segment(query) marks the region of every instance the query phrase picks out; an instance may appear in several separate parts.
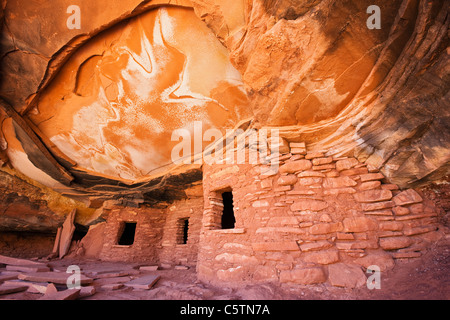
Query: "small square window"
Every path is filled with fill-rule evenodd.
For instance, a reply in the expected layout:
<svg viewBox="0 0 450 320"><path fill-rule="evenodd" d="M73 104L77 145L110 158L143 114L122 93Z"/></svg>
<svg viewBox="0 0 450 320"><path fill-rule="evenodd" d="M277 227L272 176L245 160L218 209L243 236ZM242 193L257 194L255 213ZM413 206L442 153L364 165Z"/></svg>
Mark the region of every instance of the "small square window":
<svg viewBox="0 0 450 320"><path fill-rule="evenodd" d="M134 243L136 228L136 222L123 222L119 232L120 236L118 238L118 245L131 245Z"/></svg>

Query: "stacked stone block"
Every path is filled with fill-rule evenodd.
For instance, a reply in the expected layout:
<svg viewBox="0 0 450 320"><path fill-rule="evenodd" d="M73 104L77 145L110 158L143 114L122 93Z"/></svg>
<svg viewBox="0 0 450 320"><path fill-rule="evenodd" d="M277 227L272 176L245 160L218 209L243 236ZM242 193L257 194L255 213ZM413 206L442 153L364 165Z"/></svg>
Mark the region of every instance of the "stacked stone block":
<svg viewBox="0 0 450 320"><path fill-rule="evenodd" d="M200 279L210 281L225 281L237 283L248 281L273 281L285 283L311 284L328 282L332 285L350 287L361 286L366 278L363 270L371 265L377 265L383 271L393 267L397 259L405 260L420 257L432 241L436 240L442 235L438 230L437 216L433 203L425 199L415 190L399 190L396 185L385 183L383 174L370 170L353 157L330 157L324 152L307 152L305 143L291 143L285 153L271 155L271 159L277 158L280 166L276 173L266 165L225 165L204 166L204 185L205 207L197 267ZM218 196L222 190L232 190L236 220L235 230L220 230L218 224L221 208Z"/></svg>

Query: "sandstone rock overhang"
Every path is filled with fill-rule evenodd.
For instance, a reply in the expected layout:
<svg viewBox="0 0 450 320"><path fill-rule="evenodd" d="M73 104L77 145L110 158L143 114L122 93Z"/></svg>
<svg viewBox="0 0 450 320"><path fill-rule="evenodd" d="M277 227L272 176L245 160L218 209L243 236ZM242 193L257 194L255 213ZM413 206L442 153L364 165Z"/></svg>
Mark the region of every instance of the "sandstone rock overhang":
<svg viewBox="0 0 450 320"><path fill-rule="evenodd" d="M369 30L366 25L368 1L317 1L305 3L287 0L246 2L200 1L123 1L115 7L109 6L98 10L98 4L85 2L80 6L94 9L95 19L85 19L81 30L69 30L64 26L66 15L56 24L43 23L67 9L58 1L43 7L30 4L23 8L18 1L3 1L2 18L2 42L0 95L3 99L0 115L2 125L0 159L31 178L73 197L131 198L155 203L185 196L184 189L201 180L201 167L185 166L159 172L153 176L137 175L128 158L119 163L129 175L121 175L108 169L78 164L88 158L84 154L67 148L88 137L67 130L68 118L55 111L58 102L70 101L71 108L80 109L85 106L74 102L91 98L91 104L100 102L99 93L117 103L121 87L117 85L125 67L109 68L108 64L121 63L120 57L127 56L141 66L129 77L147 82L144 61L153 61L149 55L139 56L139 48L159 48L174 58L172 67L187 68L188 60L174 50L175 44L168 45L160 11L188 12L196 27L180 24L180 31L192 35L200 29L214 43L215 50L228 57L221 62L234 70L233 74L243 78L237 87L243 86L244 92L233 90L232 85L213 93L222 98L224 105L233 105L239 112L229 117L230 123L222 123L227 117L219 117L213 125L222 128L235 124L251 115L254 128L278 128L281 136L292 142L304 140L312 151L327 151L327 156L354 156L374 170L380 170L388 180L404 188L421 186L444 179L449 170L449 104L448 49L449 3L440 1L379 1L382 13L382 29ZM167 83L186 108L186 100L199 97L182 95L186 92L183 80L176 89ZM96 107L97 119L117 116L111 109ZM103 47L107 39L123 34L126 29L131 35ZM107 147L108 154L116 154L124 148ZM126 130L136 125L132 120L122 124ZM74 144L61 143L61 133L66 142L73 138ZM119 135L113 128L109 128L110 137ZM196 67L203 60L193 59ZM233 95L238 105L228 100ZM160 118L166 121L165 114L159 113ZM210 116L222 109L213 109ZM51 125L53 117L58 127Z"/></svg>

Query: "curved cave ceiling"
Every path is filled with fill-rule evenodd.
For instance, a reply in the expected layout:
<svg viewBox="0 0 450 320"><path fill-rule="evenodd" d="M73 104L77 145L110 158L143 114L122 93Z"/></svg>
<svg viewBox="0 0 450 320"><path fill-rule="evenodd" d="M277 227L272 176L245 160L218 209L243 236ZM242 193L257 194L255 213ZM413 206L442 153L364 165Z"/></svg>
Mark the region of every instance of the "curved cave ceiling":
<svg viewBox="0 0 450 320"><path fill-rule="evenodd" d="M28 117L39 130L46 137L66 156L76 162L76 168L115 179L129 181L135 181L155 173L162 167L165 171L171 163L171 150L179 141L171 141L172 132L177 129L188 129L193 134L193 123L201 120L204 130L211 128L225 129L234 127L239 120L249 117L246 96L240 74L230 63L227 50L191 9L176 7L164 7L149 11L116 26L100 34L81 47L61 69L59 73L40 95L36 108L28 113Z"/></svg>

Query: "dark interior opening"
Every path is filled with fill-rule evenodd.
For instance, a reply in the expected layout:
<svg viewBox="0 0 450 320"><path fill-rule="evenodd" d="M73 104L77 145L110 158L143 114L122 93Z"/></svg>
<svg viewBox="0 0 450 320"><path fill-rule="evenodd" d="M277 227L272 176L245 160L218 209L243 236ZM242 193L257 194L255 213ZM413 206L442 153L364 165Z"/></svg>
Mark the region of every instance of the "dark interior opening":
<svg viewBox="0 0 450 320"><path fill-rule="evenodd" d="M75 224L75 229L72 237L72 241L78 241L82 240L87 233L88 232L88 228L84 226L77 224Z"/></svg>
<svg viewBox="0 0 450 320"><path fill-rule="evenodd" d="M132 245L134 242L136 227L136 222L125 222L123 228L123 230L118 242L119 245Z"/></svg>
<svg viewBox="0 0 450 320"><path fill-rule="evenodd" d="M233 197L232 192L222 192L223 205L224 205L223 209L222 220L222 229L231 229L235 227L235 219L233 205Z"/></svg>
<svg viewBox="0 0 450 320"><path fill-rule="evenodd" d="M179 242L181 244L187 244L188 238L189 221L186 217L186 219L181 219L180 223L182 230L182 237Z"/></svg>

